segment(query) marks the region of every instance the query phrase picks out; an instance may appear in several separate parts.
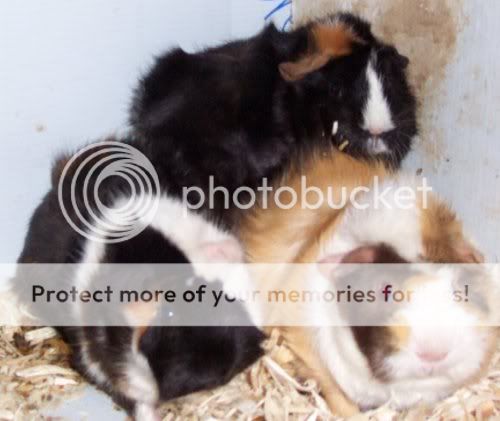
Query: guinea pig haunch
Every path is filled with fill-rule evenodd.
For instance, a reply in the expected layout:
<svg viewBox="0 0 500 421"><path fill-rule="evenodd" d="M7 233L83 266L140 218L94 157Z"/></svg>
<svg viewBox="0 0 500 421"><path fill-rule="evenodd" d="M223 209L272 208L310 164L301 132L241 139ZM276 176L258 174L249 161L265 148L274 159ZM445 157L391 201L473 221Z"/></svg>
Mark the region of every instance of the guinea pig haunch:
<svg viewBox="0 0 500 421"><path fill-rule="evenodd" d="M344 290L350 285L374 291L381 296L398 288L412 296L397 306L384 305L378 313L370 313L375 308L369 303L334 304L319 302L312 306L264 306L262 320L311 320L310 325L293 326L282 324L281 333L303 363L304 371L318 380L326 399L333 411L345 416L356 412L358 406L364 409L376 407L389 401L400 409L419 403L427 404L443 398L481 375L490 361L497 342L498 329L486 321L498 306L491 292L494 286L487 272L476 264L479 281L474 283L475 293L465 305L454 294L455 287L463 288L460 271L446 266L430 273L412 270L424 263L452 263L473 264L483 262L481 254L465 236L460 221L447 205L431 192L419 189L423 184L418 177L388 172L383 166L356 160L343 153L317 155L299 171L291 169L280 182L281 186L291 187L300 198L302 189L301 177L306 174L308 186L317 187L326 198L329 187L339 195L343 188L349 194L360 187L364 189L358 198L339 209L332 208L327 201L313 208L298 205L286 210L270 198L267 208L257 206L244 220L240 235L251 263L308 263L300 275L277 267L271 277L268 272L256 276L261 289L288 288L299 291L319 285L325 289ZM378 192L387 191L385 205L373 206L377 190L373 186L380 181ZM398 203L399 187L414 194L403 204ZM379 264L395 265L395 269L385 273ZM292 308L299 314L289 315Z"/></svg>

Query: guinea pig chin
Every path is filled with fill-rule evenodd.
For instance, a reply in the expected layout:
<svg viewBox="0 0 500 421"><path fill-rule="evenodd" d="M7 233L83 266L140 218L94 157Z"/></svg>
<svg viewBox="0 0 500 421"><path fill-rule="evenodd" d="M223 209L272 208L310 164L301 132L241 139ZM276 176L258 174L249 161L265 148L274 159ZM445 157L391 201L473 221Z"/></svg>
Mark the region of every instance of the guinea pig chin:
<svg viewBox="0 0 500 421"><path fill-rule="evenodd" d="M393 152L391 149L391 142L383 133L379 134L376 133L372 134L361 129L357 129L348 124L339 121L337 124L337 128L335 133L332 132L333 143L340 149L356 157L390 157Z"/></svg>

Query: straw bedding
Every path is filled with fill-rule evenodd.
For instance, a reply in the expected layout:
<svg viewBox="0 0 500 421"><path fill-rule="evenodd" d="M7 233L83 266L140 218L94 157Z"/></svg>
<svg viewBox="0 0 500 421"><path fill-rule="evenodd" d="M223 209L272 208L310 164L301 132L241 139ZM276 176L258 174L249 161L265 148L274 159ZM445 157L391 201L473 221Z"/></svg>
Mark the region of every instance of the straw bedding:
<svg viewBox="0 0 500 421"><path fill-rule="evenodd" d="M322 398L314 381L296 377L294 357L275 333L266 343L267 355L224 387L211 391L196 394L167 403L161 409L163 420L217 420L221 419L242 420L334 420ZM20 420L43 419L42 413L61 402L82 392L86 383L68 366L69 350L51 328L37 328L33 329L0 327L0 420ZM500 343L487 376L475 384L457 391L454 395L432 407L419 407L400 413L393 410L390 403L376 410L353 417L353 421L376 420L476 420L500 420ZM295 3L295 12L301 12L304 20L310 11L302 9L311 3L303 1ZM315 4L315 12L324 12L334 6L329 2Z"/></svg>
<svg viewBox="0 0 500 421"><path fill-rule="evenodd" d="M266 344L267 355L227 385L215 390L196 394L167 403L160 409L164 420L303 420L311 421L335 419L328 410L314 381L295 377L294 356L280 340L277 334L273 334ZM0 331L0 420L16 420L43 419L42 412L73 396L77 396L85 386L84 382L68 365L69 350L51 328L39 328L31 329L2 327ZM500 344L487 376L478 383L465 388L431 408L418 407L402 413L395 412L389 404L376 410L351 418L355 421L374 420L475 420L500 419Z"/></svg>

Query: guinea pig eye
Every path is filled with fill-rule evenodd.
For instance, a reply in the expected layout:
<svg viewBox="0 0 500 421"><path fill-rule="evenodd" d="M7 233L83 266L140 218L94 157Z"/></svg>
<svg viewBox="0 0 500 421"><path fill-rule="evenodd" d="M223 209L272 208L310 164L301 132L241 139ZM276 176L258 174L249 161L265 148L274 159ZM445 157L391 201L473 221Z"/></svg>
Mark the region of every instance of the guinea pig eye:
<svg viewBox="0 0 500 421"><path fill-rule="evenodd" d="M343 97L343 92L341 88L337 85L332 83L330 86L329 93L332 97L338 100L341 100Z"/></svg>
<svg viewBox="0 0 500 421"><path fill-rule="evenodd" d="M399 52L395 47L389 46L384 46L379 52L380 55L388 59L388 63L390 63L402 69L406 69L410 62L409 58L399 53Z"/></svg>

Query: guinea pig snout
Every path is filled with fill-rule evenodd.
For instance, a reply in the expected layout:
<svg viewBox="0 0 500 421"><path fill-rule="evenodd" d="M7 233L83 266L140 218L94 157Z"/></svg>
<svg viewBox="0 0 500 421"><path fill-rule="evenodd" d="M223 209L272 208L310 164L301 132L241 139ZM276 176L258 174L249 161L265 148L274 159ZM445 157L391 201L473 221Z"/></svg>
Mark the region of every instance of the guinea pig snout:
<svg viewBox="0 0 500 421"><path fill-rule="evenodd" d="M455 343L454 335L451 335L447 332L439 331L439 329L425 329L425 332L415 332L416 334L413 338L410 348L420 363L426 366L433 366L440 365L445 362L451 353Z"/></svg>
<svg viewBox="0 0 500 421"><path fill-rule="evenodd" d="M387 131L383 128L376 126L371 126L366 129L370 136L376 138L380 136L386 132Z"/></svg>
<svg viewBox="0 0 500 421"><path fill-rule="evenodd" d="M449 353L449 351L445 349L436 349L421 347L416 352L417 357L424 363L438 363L446 359Z"/></svg>

